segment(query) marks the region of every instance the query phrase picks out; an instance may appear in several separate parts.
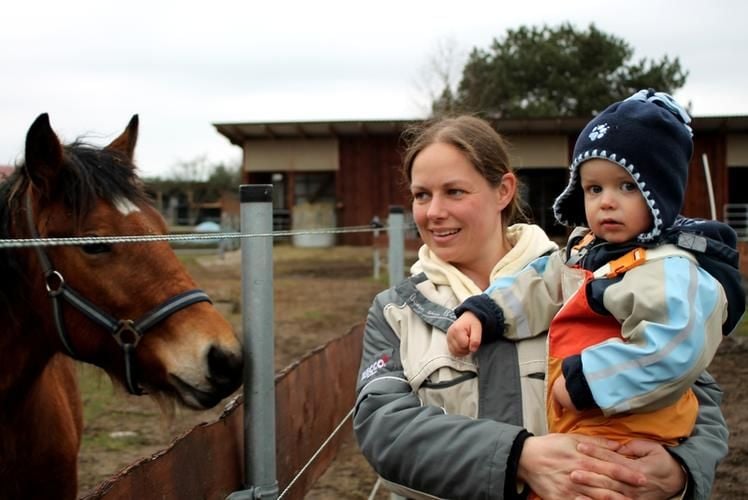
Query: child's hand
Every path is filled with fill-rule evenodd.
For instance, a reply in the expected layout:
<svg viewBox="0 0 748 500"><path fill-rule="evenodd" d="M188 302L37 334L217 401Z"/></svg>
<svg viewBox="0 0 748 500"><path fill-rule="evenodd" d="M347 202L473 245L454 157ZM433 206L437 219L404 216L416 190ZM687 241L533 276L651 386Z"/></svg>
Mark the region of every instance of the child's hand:
<svg viewBox="0 0 748 500"><path fill-rule="evenodd" d="M447 341L449 350L452 355L459 357L465 356L472 352L476 352L481 343L482 333L482 326L478 318L472 312L466 311L450 326L447 332Z"/></svg>
<svg viewBox="0 0 748 500"><path fill-rule="evenodd" d="M555 381L552 387L552 393L553 397L558 404L565 409L574 411L578 411L577 410L571 399L569 394L566 388L566 383L565 378L562 373Z"/></svg>

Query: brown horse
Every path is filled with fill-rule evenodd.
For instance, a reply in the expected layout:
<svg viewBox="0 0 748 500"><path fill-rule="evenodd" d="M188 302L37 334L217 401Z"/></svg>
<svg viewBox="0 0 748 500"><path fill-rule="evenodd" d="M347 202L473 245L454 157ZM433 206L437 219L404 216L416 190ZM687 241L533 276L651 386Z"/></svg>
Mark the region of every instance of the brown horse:
<svg viewBox="0 0 748 500"><path fill-rule="evenodd" d="M193 409L211 408L241 385L242 349L231 327L192 280L167 242L111 243L94 241L76 245L18 248L0 247L0 499L73 499L77 492L77 460L82 428L82 409L73 358L98 365L132 392L172 396L178 402ZM44 113L31 126L26 137L25 162L0 187L0 239L164 234L166 227L162 218L149 202L132 162L139 122L135 115L124 132L107 147L98 148L79 142L63 146L50 126L48 116Z"/></svg>

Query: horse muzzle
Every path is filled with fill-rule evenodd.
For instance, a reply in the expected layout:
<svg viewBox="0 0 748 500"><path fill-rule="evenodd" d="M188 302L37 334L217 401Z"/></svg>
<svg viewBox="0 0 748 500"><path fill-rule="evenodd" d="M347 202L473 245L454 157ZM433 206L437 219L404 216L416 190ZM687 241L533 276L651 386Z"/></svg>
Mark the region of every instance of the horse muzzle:
<svg viewBox="0 0 748 500"><path fill-rule="evenodd" d="M197 409L205 409L213 407L226 397L230 395L241 386L243 373L243 361L240 353L236 353L211 345L207 355L207 364L208 370L205 379L199 383L190 383L182 377L172 372L169 376L170 382L174 388L179 399L186 406Z"/></svg>

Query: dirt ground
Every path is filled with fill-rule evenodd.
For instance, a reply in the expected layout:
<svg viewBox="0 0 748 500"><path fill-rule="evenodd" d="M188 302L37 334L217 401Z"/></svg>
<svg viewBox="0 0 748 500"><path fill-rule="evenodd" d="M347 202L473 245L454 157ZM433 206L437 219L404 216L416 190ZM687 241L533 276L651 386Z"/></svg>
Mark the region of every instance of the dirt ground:
<svg viewBox="0 0 748 500"><path fill-rule="evenodd" d="M275 329L276 370L283 368L315 347L349 331L351 327L363 320L374 294L386 286L386 273L378 281L372 278L372 252L370 248L301 249L281 244L274 247ZM167 418L153 400L128 395L112 387L108 379L93 368L81 366L82 387L86 409L86 427L80 459L79 492L83 495L101 481L133 462L166 447L172 440L198 423L215 419L224 406L202 413L180 410ZM748 378L748 337L727 338L721 347L711 370L724 390L723 410L730 426L730 454L720 466L712 499L748 499L748 387L745 382ZM206 290L240 334L240 314L241 272L238 252L228 253L222 258L203 252L179 252L200 287ZM336 461L307 495L308 500L369 499L377 477L357 450L348 427L346 431L349 436ZM375 498L389 498L381 489Z"/></svg>

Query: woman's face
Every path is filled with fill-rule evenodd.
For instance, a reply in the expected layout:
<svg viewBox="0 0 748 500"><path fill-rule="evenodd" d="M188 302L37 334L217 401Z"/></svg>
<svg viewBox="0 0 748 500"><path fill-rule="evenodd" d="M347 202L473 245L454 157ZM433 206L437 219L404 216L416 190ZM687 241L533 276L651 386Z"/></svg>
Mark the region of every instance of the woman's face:
<svg viewBox="0 0 748 500"><path fill-rule="evenodd" d="M501 186L494 187L478 172L462 152L451 144L433 143L425 148L414 159L411 174L411 193L413 197L413 215L423 240L438 257L462 270L478 270L487 274L507 249L503 249L503 241L501 211L511 202L515 187L514 174L505 174Z"/></svg>

